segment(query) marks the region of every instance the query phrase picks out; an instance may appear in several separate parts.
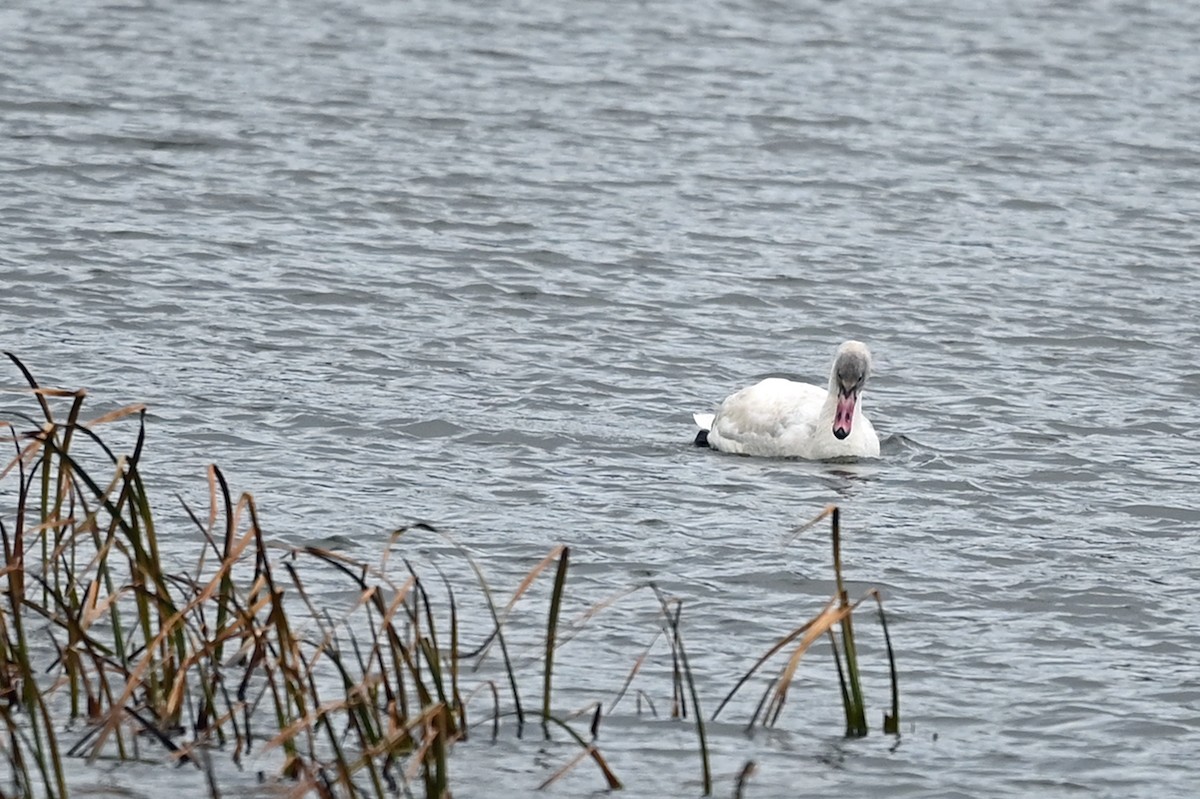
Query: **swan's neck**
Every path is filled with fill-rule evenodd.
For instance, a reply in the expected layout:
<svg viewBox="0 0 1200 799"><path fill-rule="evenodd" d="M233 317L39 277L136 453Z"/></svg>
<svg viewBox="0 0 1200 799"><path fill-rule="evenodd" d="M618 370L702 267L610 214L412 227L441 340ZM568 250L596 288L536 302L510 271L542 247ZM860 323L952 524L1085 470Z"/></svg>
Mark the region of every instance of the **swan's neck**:
<svg viewBox="0 0 1200 799"><path fill-rule="evenodd" d="M831 430L835 418L838 398L838 388L836 380L831 377L827 390L827 395L821 407L818 417L820 428L824 430Z"/></svg>

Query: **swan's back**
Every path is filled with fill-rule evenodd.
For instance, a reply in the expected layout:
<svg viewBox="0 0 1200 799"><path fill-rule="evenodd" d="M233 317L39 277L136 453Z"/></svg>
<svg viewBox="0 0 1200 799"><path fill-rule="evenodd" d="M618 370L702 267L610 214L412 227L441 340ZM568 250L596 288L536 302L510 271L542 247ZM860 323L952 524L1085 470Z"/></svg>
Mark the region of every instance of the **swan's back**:
<svg viewBox="0 0 1200 799"><path fill-rule="evenodd" d="M778 378L768 378L731 395L720 404L707 435L710 446L723 451L758 456L792 456L809 457L809 443L817 432L816 425L828 392L814 385Z"/></svg>

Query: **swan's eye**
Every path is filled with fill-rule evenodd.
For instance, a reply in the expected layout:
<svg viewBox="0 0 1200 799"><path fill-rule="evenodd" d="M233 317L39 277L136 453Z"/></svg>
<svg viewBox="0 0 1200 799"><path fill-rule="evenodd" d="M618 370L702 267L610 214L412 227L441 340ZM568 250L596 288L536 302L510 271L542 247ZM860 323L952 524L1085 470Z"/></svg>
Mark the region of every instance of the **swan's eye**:
<svg viewBox="0 0 1200 799"><path fill-rule="evenodd" d="M848 396L861 390L865 381L861 376L855 377L849 377L839 376L839 392L844 396Z"/></svg>

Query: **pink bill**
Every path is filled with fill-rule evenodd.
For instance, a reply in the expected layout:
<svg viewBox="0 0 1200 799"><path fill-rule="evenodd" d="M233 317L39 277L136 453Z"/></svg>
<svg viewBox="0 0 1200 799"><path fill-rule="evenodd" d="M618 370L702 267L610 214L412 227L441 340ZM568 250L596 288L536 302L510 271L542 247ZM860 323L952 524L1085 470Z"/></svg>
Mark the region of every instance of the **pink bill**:
<svg viewBox="0 0 1200 799"><path fill-rule="evenodd" d="M848 395L839 395L835 411L834 432L838 438L845 438L851 431L856 400L854 394Z"/></svg>

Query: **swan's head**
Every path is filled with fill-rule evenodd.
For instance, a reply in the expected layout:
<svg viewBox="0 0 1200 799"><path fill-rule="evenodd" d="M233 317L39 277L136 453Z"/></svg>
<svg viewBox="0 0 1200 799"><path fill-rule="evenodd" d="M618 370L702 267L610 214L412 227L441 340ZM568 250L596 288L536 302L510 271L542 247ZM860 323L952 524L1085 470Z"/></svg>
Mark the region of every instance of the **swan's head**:
<svg viewBox="0 0 1200 799"><path fill-rule="evenodd" d="M834 436L840 440L850 436L856 409L871 368L871 359L869 351L865 345L857 341L848 341L839 346L831 372L830 393L836 393L836 402L833 429Z"/></svg>

